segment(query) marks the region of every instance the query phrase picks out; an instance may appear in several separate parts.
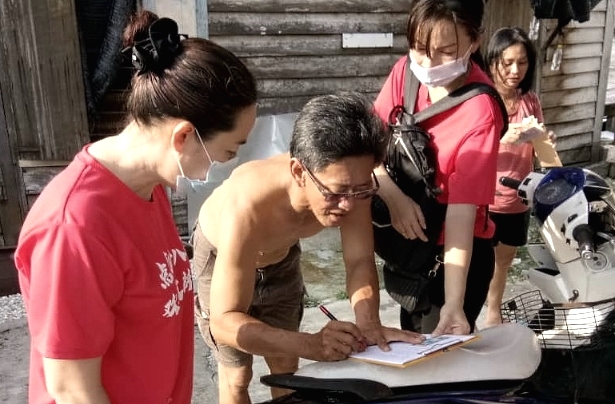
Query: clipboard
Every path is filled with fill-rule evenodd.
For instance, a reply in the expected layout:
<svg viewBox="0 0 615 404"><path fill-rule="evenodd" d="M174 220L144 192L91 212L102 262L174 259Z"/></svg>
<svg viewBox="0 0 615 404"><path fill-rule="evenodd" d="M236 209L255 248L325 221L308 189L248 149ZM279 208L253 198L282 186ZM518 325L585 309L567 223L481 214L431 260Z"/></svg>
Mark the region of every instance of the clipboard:
<svg viewBox="0 0 615 404"><path fill-rule="evenodd" d="M476 335L453 335L447 334L434 337L428 334L425 334L426 339L420 344L414 344L403 342L393 342L389 343L391 351L383 351L376 345L370 346L364 351L350 355L349 359L370 363L400 368L404 368L423 360L427 360L451 350L478 340L480 337Z"/></svg>

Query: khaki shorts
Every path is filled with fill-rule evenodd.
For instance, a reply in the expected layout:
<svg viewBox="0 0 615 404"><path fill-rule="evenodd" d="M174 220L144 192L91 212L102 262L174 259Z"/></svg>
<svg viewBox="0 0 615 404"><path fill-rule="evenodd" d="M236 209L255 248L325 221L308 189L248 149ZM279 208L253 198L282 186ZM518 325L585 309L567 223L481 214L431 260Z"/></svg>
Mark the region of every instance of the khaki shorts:
<svg viewBox="0 0 615 404"><path fill-rule="evenodd" d="M255 282L253 299L247 314L273 327L293 331L298 331L303 312L303 296L305 292L303 280L300 268L300 247L298 243L290 248L288 255L281 262L262 268L256 269L257 273ZM193 266L196 279L197 295L195 301L195 312L199 328L204 341L212 351L217 361L225 365L235 367L251 365L253 356L224 344L217 344L210 331L209 324L209 305L211 280L216 258L216 248L206 239L198 223L194 232L194 251Z"/></svg>

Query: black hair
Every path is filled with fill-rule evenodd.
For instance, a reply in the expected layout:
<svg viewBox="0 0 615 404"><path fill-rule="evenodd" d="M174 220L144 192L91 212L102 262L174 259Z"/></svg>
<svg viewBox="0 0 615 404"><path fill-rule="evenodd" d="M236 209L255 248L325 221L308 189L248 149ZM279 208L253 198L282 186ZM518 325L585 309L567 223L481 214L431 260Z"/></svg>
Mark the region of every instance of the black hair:
<svg viewBox="0 0 615 404"><path fill-rule="evenodd" d="M483 32L482 23L484 12L484 0L415 0L412 4L407 23L406 33L408 44L411 49L415 49L418 41L424 41L427 51L429 57L430 44L432 31L440 21L445 20L452 22L457 26L463 26L472 40L477 41ZM471 55L471 59L475 61L481 68L485 69L485 64L479 51L477 50Z"/></svg>
<svg viewBox="0 0 615 404"><path fill-rule="evenodd" d="M139 70L133 76L131 89L127 104L128 116L141 124L150 125L159 120L169 117L184 119L195 125L202 139L207 140L215 136L217 132L232 130L235 126L237 115L246 108L256 103L257 95L255 79L248 69L234 54L222 47L208 40L200 38L189 38L179 41L179 37L171 58L159 61L165 65L143 67L138 65ZM133 65L135 49L143 51L138 45L149 37L153 43L151 28L156 21L160 21L156 15L143 9L136 14L129 23L124 33L124 46L133 50ZM150 59L145 61L150 64L158 62ZM173 20L163 19L167 22L171 21L171 26L175 25Z"/></svg>
<svg viewBox="0 0 615 404"><path fill-rule="evenodd" d="M528 63L528 69L526 75L520 83L518 87L524 95L532 88L536 66L536 51L534 46L527 34L523 29L516 27L505 27L497 30L490 39L485 57L485 61L487 66L487 72L491 79L495 81L492 71L492 67L496 66L496 72L500 73L497 67L502 62L503 52L509 47L517 44L521 44L525 47Z"/></svg>
<svg viewBox="0 0 615 404"><path fill-rule="evenodd" d="M373 156L376 165L382 163L388 139L383 123L374 112L372 104L361 94L357 92L339 92L334 94L319 96L309 101L302 109L295 123L290 144L290 156L296 158L310 170L317 171L324 169L329 165L347 157L364 156Z"/></svg>

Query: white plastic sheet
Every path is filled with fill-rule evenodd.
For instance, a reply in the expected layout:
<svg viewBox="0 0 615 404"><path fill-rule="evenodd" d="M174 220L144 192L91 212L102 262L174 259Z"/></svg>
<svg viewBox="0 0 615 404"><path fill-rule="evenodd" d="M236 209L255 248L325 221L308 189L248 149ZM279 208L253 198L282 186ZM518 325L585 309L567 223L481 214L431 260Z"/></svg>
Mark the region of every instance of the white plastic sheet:
<svg viewBox="0 0 615 404"><path fill-rule="evenodd" d="M200 207L208 196L212 193L214 189L224 181L237 166L248 161L259 159L264 159L274 155L288 152L294 123L297 117L298 113L288 113L290 114L272 115L258 117L245 145L241 146L238 151L237 159L235 165L224 164L220 168L216 167L209 172L209 180L206 185L203 193L198 193L189 192L187 196L187 206L188 228L192 229L197 218Z"/></svg>

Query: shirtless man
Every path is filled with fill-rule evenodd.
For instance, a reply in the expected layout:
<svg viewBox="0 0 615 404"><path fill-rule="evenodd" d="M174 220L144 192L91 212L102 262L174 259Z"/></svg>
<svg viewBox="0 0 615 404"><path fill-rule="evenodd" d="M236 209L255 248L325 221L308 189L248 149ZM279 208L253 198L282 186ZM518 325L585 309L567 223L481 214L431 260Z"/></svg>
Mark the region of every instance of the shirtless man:
<svg viewBox="0 0 615 404"><path fill-rule="evenodd" d="M353 351L361 351L368 345L377 344L382 350L388 350L387 341L401 340L413 343L422 341L418 334L382 326L379 317L379 288L374 256L370 206L370 198L380 187L372 170L383 160L386 141L381 122L372 112L372 106L356 92L317 97L305 105L295 124L289 153L243 164L209 197L200 210L194 241L194 267L197 279L197 318L202 335L218 361L219 399L220 404L249 403L248 386L252 377L252 354L264 356L271 373L291 373L297 370L299 357L321 361L345 360ZM357 323L331 321L315 334L298 331L303 309L302 302L304 287L299 265L300 252L299 239L314 235L326 227L340 227L347 282L347 290ZM271 389L274 398L289 392L281 389Z"/></svg>

